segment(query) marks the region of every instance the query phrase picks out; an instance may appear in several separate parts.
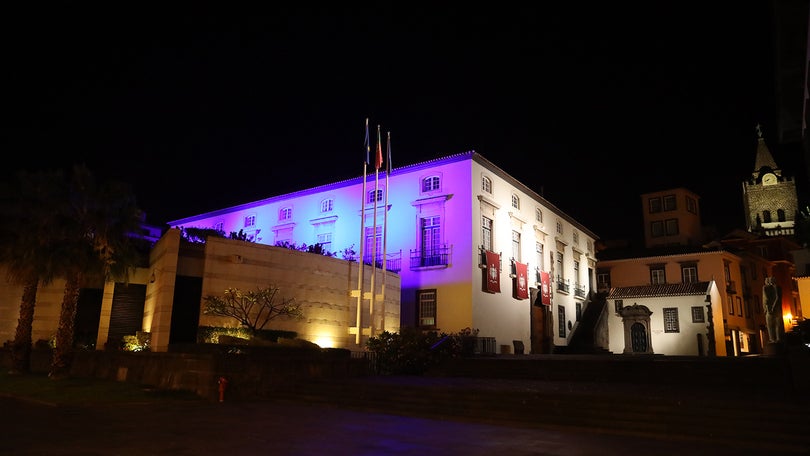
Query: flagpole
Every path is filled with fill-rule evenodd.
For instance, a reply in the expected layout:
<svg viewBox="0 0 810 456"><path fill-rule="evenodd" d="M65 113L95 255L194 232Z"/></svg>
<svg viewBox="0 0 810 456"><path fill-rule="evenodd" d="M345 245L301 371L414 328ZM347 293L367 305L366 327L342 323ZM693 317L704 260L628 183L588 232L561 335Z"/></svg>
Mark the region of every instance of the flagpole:
<svg viewBox="0 0 810 456"><path fill-rule="evenodd" d="M381 324L381 331L385 331L385 320L386 316L385 311L385 296L387 272L387 220L390 188L389 185L389 179L391 172L391 143L390 130L387 134L387 153L385 181L385 201L384 210L383 233L383 264L382 273L381 310L382 315Z"/></svg>
<svg viewBox="0 0 810 456"><path fill-rule="evenodd" d="M365 214L366 181L370 150L370 144L368 126L368 118L366 118L365 127L365 141L366 157L363 167L363 177L361 197L361 212L360 235L359 258L358 263L359 267L358 272L358 290L356 317L356 333L355 344L360 345L362 329L363 284L364 260L364 236Z"/></svg>
<svg viewBox="0 0 810 456"><path fill-rule="evenodd" d="M379 190L379 170L381 158L381 150L380 127L378 124L377 131L377 153L375 159L375 183L373 223L373 231L372 260L371 292L370 309L370 335L375 335L375 297L376 293L375 280L377 273L376 259L377 251L376 233L377 223L377 197Z"/></svg>

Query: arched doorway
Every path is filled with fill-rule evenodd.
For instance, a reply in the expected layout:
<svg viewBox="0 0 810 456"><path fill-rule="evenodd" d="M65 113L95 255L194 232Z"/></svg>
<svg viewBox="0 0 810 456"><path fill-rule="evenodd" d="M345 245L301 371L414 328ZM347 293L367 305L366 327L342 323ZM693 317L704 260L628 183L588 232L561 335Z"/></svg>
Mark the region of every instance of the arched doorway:
<svg viewBox="0 0 810 456"><path fill-rule="evenodd" d="M635 304L631 306L623 307L619 312L623 322L625 346L623 353L628 354L650 354L654 353L652 348L650 328L650 316L652 313L646 306Z"/></svg>

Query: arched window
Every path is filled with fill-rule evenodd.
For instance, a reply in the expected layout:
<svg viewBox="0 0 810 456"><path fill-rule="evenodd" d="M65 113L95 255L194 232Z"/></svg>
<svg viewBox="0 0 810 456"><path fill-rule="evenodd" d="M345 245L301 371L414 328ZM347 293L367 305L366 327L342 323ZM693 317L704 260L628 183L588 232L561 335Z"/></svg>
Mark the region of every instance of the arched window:
<svg viewBox="0 0 810 456"><path fill-rule="evenodd" d="M321 212L331 212L333 209L334 199L330 198L326 199L324 199L321 203Z"/></svg>
<svg viewBox="0 0 810 456"><path fill-rule="evenodd" d="M777 212L777 218L779 222L783 222L786 220L785 215L785 211L782 209L778 209Z"/></svg>
<svg viewBox="0 0 810 456"><path fill-rule="evenodd" d="M383 190L381 189L377 189L376 191L374 190L369 191L367 197L367 203L374 203L375 201L375 194L376 196L376 201L378 202L382 202L383 200Z"/></svg>
<svg viewBox="0 0 810 456"><path fill-rule="evenodd" d="M290 220L292 217L292 208L290 207L284 207L279 210L279 220Z"/></svg>
<svg viewBox="0 0 810 456"><path fill-rule="evenodd" d="M765 210L764 212L763 210L763 221L764 223L768 223L772 222L771 213L769 210Z"/></svg>
<svg viewBox="0 0 810 456"><path fill-rule="evenodd" d="M422 179L422 192L426 192L440 189L440 178L437 176L430 176Z"/></svg>
<svg viewBox="0 0 810 456"><path fill-rule="evenodd" d="M492 181L488 177L484 176L482 178L482 190L487 193L491 194L492 192Z"/></svg>
<svg viewBox="0 0 810 456"><path fill-rule="evenodd" d="M513 208L518 209L520 209L520 202L519 197L515 194L513 194L511 198L511 203Z"/></svg>

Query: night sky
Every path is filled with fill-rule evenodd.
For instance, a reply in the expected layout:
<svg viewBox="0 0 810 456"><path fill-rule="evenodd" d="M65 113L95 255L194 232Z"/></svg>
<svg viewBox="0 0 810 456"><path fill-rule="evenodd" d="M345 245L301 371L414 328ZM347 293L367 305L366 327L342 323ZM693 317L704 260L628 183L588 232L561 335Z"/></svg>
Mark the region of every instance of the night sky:
<svg viewBox="0 0 810 456"><path fill-rule="evenodd" d="M770 2L659 2L620 3L610 2L521 2L501 10L465 5L459 9L431 4L420 10L376 4L351 11L343 7L215 7L198 4L131 3L131 9L68 2L3 13L0 25L4 118L0 125L5 179L15 170L65 167L82 162L100 176L130 182L149 222L158 224L220 208L362 175L364 119L391 132L393 167L470 150L477 151L605 239L641 235L641 193L683 186L701 195L704 223L724 228L743 227L741 183L753 170L756 145L755 125L760 122L778 165L804 182L800 146L777 144Z"/></svg>

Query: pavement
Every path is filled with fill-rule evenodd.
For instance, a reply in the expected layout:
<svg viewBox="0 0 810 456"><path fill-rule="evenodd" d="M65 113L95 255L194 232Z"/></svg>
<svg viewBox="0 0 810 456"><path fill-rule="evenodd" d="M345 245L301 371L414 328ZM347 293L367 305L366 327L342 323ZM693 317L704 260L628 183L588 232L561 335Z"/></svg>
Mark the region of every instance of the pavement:
<svg viewBox="0 0 810 456"><path fill-rule="evenodd" d="M498 425L458 419L436 419L357 410L325 404L271 400L214 402L205 400L158 397L133 403L70 405L30 400L6 395L0 397L0 455L110 456L161 455L184 456L217 455L420 455L547 455L567 456L580 455L596 455L603 456L637 454L676 455L764 455L778 453L769 449L755 450L730 446L726 443L699 442L671 439L664 435L652 437L622 435L578 429ZM778 454L810 454L810 450L790 452L780 450ZM413 381L434 383L440 380L414 377ZM486 382L489 388L498 389L497 380Z"/></svg>

